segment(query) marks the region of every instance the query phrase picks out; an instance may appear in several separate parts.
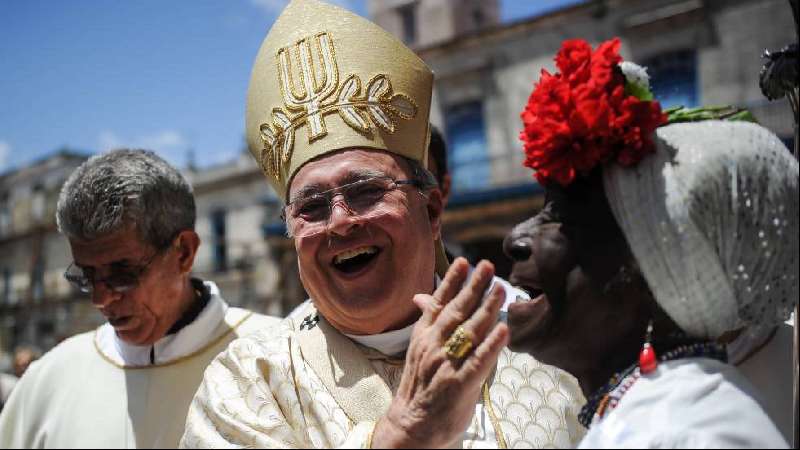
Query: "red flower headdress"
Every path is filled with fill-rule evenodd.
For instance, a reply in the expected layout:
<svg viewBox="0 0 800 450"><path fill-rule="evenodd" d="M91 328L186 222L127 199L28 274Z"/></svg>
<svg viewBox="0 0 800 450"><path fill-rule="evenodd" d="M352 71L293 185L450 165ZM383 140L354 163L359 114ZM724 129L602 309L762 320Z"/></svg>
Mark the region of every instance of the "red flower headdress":
<svg viewBox="0 0 800 450"><path fill-rule="evenodd" d="M555 59L559 72L554 75L544 70L521 115L524 125L521 136L526 154L525 165L535 170L535 177L543 185L555 182L567 187L578 175L586 175L599 164L613 160L625 166L635 165L646 155L654 151L653 131L668 120L657 101L652 101L650 94L626 85L626 78L619 66L623 59L619 55L620 40L616 39L602 43L594 52L585 40L569 40L564 42Z"/></svg>

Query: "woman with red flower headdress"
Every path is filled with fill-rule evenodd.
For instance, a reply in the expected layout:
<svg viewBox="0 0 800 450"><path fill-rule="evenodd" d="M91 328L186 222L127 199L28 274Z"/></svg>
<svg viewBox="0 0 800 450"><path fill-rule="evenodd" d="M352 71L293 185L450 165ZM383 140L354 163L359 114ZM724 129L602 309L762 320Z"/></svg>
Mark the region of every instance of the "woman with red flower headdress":
<svg viewBox="0 0 800 450"><path fill-rule="evenodd" d="M522 114L526 162L547 192L542 212L516 227L506 240L504 249L515 261L511 282L525 288L534 300L514 302L508 310L512 347L574 374L588 400L579 419L589 429L581 447L786 447L785 439L771 416L774 405L758 391L738 368L728 363L727 343L773 342L763 338L785 333L782 327L798 297L798 165L778 138L760 126L746 121L718 120L678 123L698 119L739 119L747 116L729 108L663 111L650 92L645 70L620 59L618 39L603 43L596 49L581 40L566 41L555 59L560 73L543 72ZM790 400L791 382L782 388Z"/></svg>

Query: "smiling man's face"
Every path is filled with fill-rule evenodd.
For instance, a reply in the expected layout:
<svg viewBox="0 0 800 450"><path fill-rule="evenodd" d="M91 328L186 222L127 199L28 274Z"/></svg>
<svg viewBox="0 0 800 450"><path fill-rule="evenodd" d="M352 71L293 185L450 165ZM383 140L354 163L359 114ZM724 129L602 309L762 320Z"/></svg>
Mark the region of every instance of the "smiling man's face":
<svg viewBox="0 0 800 450"><path fill-rule="evenodd" d="M415 294L432 292L434 284L434 241L439 235L441 207L441 198L438 188L423 194L416 186L402 185L381 195L373 207L359 210L346 202L341 194L334 195L330 215L316 233L307 234L302 231L310 226L300 218L288 217L289 228L294 230L301 280L322 315L340 331L352 334L374 334L400 328L412 323L421 314L411 300ZM330 154L308 163L297 172L290 185L289 201L381 175L394 180L409 180L411 176L407 163L397 156L383 151L353 149Z"/></svg>

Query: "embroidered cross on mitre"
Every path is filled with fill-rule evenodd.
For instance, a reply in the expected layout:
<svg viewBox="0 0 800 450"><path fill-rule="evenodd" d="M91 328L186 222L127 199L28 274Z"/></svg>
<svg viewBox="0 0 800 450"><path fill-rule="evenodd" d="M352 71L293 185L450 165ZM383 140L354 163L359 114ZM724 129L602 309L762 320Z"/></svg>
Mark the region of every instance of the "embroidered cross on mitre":
<svg viewBox="0 0 800 450"><path fill-rule="evenodd" d="M362 95L362 80L357 74L350 74L341 84L339 69L333 38L328 31L301 39L294 45L279 49L276 56L277 66L277 79L284 105L272 108L272 121L260 124L260 137L264 145L260 157L262 168L275 179L281 180L281 167L290 165L295 146L295 133L298 128L307 126L308 144L323 138L328 134L325 117L337 113L350 128L365 136L372 136L376 126L388 134L393 134L397 128L396 119L411 120L416 116L419 108L411 97L402 93L394 93L388 74L375 74L368 82ZM301 69L300 73L293 73L297 68ZM317 60L312 57L313 53L317 53Z"/></svg>

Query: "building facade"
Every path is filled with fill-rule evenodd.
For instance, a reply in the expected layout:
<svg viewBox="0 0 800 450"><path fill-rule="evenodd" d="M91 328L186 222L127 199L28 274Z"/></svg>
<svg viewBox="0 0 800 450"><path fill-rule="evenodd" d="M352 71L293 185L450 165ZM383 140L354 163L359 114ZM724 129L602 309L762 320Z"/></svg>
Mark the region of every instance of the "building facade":
<svg viewBox="0 0 800 450"><path fill-rule="evenodd" d="M623 58L648 66L655 94L667 107L730 104L749 108L760 122L790 144L793 131L792 116L787 101L768 102L759 91L758 78L764 49L778 49L797 39L789 5L783 0L592 0L512 23L500 24L498 0L368 0L368 11L372 19L413 47L435 73L432 122L444 132L455 190L444 216L444 239L453 253L467 256L473 263L484 257L494 262L500 275L508 274L511 264L501 251L502 240L514 225L536 213L543 203L543 192L522 164L524 157L518 137L521 128L520 113L542 68L554 71L553 56L565 38L583 38L595 44L616 36L621 38ZM62 182L87 156L69 152L61 152L29 166L0 176L0 348L7 351L18 344L32 343L46 349L65 336L90 329L102 321L85 296L74 292L61 275L71 261L67 240L58 235L54 221L55 204ZM306 297L298 276L296 252L280 218L281 205L247 151L236 160L219 166L184 172L194 187L198 214L197 229L202 241L194 269L198 277L215 281L230 304L282 317Z"/></svg>
<svg viewBox="0 0 800 450"><path fill-rule="evenodd" d="M199 171L187 171L186 175L194 189L197 206L197 231L202 242L194 265L196 277L216 282L229 304L276 316L284 316L306 298L299 280L293 243L285 237L285 228L280 220L281 203L266 181L261 170L247 151L242 151L238 159L229 163Z"/></svg>
<svg viewBox="0 0 800 450"><path fill-rule="evenodd" d="M513 225L533 214L542 204L542 190L534 183L531 170L523 167L524 154L518 137L522 127L519 116L542 69L556 72L553 58L563 40L582 37L594 45L614 37L621 38L623 58L647 66L655 95L665 107L731 104L750 109L761 124L778 134L791 149L793 122L788 101L767 102L760 91L758 81L764 49L779 49L797 39L791 8L786 0L591 0L513 23L499 24L496 1L442 0L369 0L369 12L378 23L411 45L436 74L431 121L444 131L455 192L445 216L445 236L473 261L486 256L498 265L500 274L506 274L510 264L500 252L502 240Z"/></svg>
<svg viewBox="0 0 800 450"><path fill-rule="evenodd" d="M101 319L84 299L63 277L63 273L72 261L68 242L58 233L55 221L55 209L61 187L73 170L87 159L86 155L66 150L62 150L29 166L0 176L0 350L9 351L21 344L30 344L47 349L78 330L82 331L98 324Z"/></svg>

